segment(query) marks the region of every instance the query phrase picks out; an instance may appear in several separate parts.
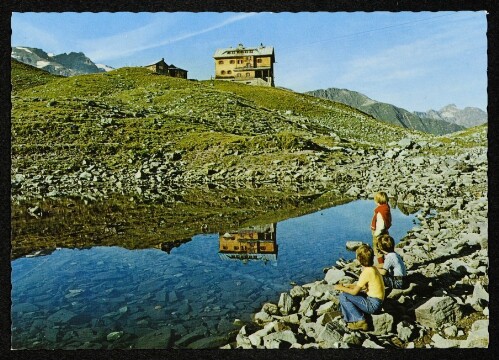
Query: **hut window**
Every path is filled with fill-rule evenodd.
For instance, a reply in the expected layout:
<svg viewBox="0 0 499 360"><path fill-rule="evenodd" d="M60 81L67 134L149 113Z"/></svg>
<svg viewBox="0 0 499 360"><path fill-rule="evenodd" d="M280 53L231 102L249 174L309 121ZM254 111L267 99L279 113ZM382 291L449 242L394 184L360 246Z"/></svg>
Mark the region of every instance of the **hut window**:
<svg viewBox="0 0 499 360"><path fill-rule="evenodd" d="M223 76L225 74L225 70L222 70L221 73Z"/></svg>
<svg viewBox="0 0 499 360"><path fill-rule="evenodd" d="M232 73L230 69L229 71L228 69L227 74L231 74Z"/></svg>
<svg viewBox="0 0 499 360"><path fill-rule="evenodd" d="M260 250L266 250L266 247L264 246L260 246Z"/></svg>
<svg viewBox="0 0 499 360"><path fill-rule="evenodd" d="M262 59L260 58L258 58L257 61L257 63L262 63Z"/></svg>
<svg viewBox="0 0 499 360"><path fill-rule="evenodd" d="M223 60L218 60L220 61L217 63L222 64L225 62Z"/></svg>
<svg viewBox="0 0 499 360"><path fill-rule="evenodd" d="M250 77L250 73L246 73L246 77Z"/></svg>
<svg viewBox="0 0 499 360"><path fill-rule="evenodd" d="M230 64L234 64L235 62L235 60L230 60Z"/></svg>
<svg viewBox="0 0 499 360"><path fill-rule="evenodd" d="M239 73L238 72L237 77L241 77L241 73Z"/></svg>

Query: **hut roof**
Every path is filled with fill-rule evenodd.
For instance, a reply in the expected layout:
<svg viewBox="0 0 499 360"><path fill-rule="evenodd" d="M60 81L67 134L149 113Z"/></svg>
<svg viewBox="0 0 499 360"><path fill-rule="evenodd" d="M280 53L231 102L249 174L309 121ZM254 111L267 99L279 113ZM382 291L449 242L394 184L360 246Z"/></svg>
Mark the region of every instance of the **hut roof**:
<svg viewBox="0 0 499 360"><path fill-rule="evenodd" d="M230 47L228 48L217 49L213 57L216 58L224 58L242 56L274 56L274 48L271 46L265 46L261 45L257 47L245 47L241 44L240 44L235 48Z"/></svg>

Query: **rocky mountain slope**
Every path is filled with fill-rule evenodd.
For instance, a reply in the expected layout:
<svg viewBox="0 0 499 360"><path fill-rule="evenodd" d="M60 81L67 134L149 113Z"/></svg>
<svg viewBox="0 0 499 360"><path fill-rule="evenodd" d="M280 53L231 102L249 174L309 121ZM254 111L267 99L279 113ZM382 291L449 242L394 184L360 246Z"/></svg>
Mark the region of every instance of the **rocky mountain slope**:
<svg viewBox="0 0 499 360"><path fill-rule="evenodd" d="M30 65L57 75L68 76L72 76L82 74L86 74L104 72L111 68L104 65L97 65L93 62L81 52L72 52L55 55L47 53L41 49L26 47L13 47L12 50L11 57L20 62Z"/></svg>
<svg viewBox="0 0 499 360"><path fill-rule="evenodd" d="M416 115L422 118L428 118L445 121L451 123L466 127L470 127L477 126L482 124L487 123L488 119L487 113L479 108L471 107L467 107L463 109L458 109L455 104L451 104L444 107L438 111L434 110L429 110L425 112L415 112Z"/></svg>
<svg viewBox="0 0 499 360"><path fill-rule="evenodd" d="M12 121L13 179L18 174L26 180L38 176L38 184L15 182L13 196L21 195L31 186L36 187L28 192L37 196L81 194L92 183L92 197L101 196L120 183L126 193L137 193L139 188L151 183L155 190L142 195L158 197L173 184L197 185L220 181L232 183L258 182L280 184L302 178L308 182L333 178L336 173L321 163L336 165L348 162L374 146L412 134L418 138L421 134L380 122L350 107L329 101L275 88L252 87L226 82L199 82L160 76L142 68L125 68L106 73L55 79L42 85L24 89L21 84L14 82L12 96ZM20 71L18 64L13 63L13 74ZM307 171L310 165L317 171Z"/></svg>
<svg viewBox="0 0 499 360"><path fill-rule="evenodd" d="M332 88L306 92L310 95L328 99L345 104L353 107L373 116L377 119L401 126L409 129L413 129L439 135L455 132L465 128L459 124L449 121L450 117L441 117L431 116L425 117L423 113L416 114L390 104L375 101L360 93L344 89Z"/></svg>

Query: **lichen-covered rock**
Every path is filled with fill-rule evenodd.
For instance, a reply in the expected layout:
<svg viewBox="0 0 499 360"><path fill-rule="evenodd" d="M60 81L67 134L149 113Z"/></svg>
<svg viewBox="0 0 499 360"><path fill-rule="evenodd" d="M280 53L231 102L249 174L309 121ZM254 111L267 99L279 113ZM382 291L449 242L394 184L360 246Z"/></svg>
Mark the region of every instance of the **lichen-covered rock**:
<svg viewBox="0 0 499 360"><path fill-rule="evenodd" d="M460 320L462 316L462 312L458 304L449 296L444 296L442 297L435 297L430 299L415 310L416 320L419 323L424 326L435 329L446 323L453 322Z"/></svg>
<svg viewBox="0 0 499 360"><path fill-rule="evenodd" d="M394 324L394 320L393 316L387 313L381 313L383 314L376 315L372 314L373 328L373 333L377 335L385 335L391 333Z"/></svg>
<svg viewBox="0 0 499 360"><path fill-rule="evenodd" d="M308 291L304 288L302 286L298 286L298 285L292 288L289 293L292 298L303 298L307 296L308 296Z"/></svg>
<svg viewBox="0 0 499 360"><path fill-rule="evenodd" d="M325 342L331 344L337 342L339 342L343 340L343 335L345 331L341 331L339 327L333 323L328 323L322 330L318 336L317 339L318 342Z"/></svg>

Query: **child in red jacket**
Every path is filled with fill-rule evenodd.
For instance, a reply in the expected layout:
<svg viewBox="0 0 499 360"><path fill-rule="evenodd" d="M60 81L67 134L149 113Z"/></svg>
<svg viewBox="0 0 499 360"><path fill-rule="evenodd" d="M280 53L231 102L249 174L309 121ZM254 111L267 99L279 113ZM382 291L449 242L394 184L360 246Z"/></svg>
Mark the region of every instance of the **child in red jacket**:
<svg viewBox="0 0 499 360"><path fill-rule="evenodd" d="M376 207L374 211L374 215L371 222L371 227L373 238L373 246L374 254L379 264L383 263L383 255L378 250L378 236L385 234L389 234L388 230L391 226L392 221L390 207L388 203L388 195L384 192L377 192L374 196L374 200L376 204Z"/></svg>

